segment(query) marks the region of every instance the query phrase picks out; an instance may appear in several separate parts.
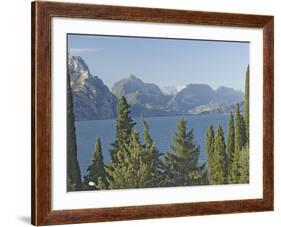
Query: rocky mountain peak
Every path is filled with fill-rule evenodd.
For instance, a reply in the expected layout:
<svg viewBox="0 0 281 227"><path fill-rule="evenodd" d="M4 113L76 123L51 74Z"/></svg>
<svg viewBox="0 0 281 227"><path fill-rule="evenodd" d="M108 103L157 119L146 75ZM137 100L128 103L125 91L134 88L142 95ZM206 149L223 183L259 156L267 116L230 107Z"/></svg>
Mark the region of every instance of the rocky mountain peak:
<svg viewBox="0 0 281 227"><path fill-rule="evenodd" d="M79 56L69 56L68 59L68 72L70 76L71 84L73 90L76 91L83 90L84 88L86 78L87 79L91 76L90 73L88 66L86 64L83 59Z"/></svg>
<svg viewBox="0 0 281 227"><path fill-rule="evenodd" d="M88 67L82 58L78 56L70 56L68 60L68 72L70 76L73 98L74 111L76 120L95 119L108 118L112 118L116 116L117 106L118 99L112 94L108 88L98 76L92 76L89 71Z"/></svg>
<svg viewBox="0 0 281 227"><path fill-rule="evenodd" d="M219 103L226 104L233 104L237 102L241 102L243 100L244 94L243 92L239 90L235 90L235 89L223 86L219 86L215 91L217 95L217 99L215 100Z"/></svg>
<svg viewBox="0 0 281 227"><path fill-rule="evenodd" d="M131 74L131 75L128 76L128 79L133 80L140 80L140 79L136 77L137 76Z"/></svg>
<svg viewBox="0 0 281 227"><path fill-rule="evenodd" d="M69 55L68 59L68 63L72 70L79 71L83 70L84 71L89 71L88 67L82 58L83 57L77 56L73 56Z"/></svg>

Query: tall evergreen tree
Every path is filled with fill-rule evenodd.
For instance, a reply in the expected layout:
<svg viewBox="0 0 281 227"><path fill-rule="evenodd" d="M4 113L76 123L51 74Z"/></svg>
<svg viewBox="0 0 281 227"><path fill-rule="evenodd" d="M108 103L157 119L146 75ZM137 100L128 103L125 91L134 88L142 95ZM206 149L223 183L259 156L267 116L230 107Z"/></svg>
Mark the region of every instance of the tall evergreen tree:
<svg viewBox="0 0 281 227"><path fill-rule="evenodd" d="M111 152L111 156L112 162L113 162L117 161L116 154L120 151L124 149L124 144L127 144L129 140L131 133L132 130L135 124L133 121L132 117L130 115L130 107L125 97L123 96L119 99L118 114L116 121L116 138L113 144L112 143L113 149L109 152Z"/></svg>
<svg viewBox="0 0 281 227"><path fill-rule="evenodd" d="M208 168L208 178L210 183L212 184L214 181L213 173L214 171L214 166L213 162L214 154L214 133L213 126L211 125L209 125L207 131L205 141L205 149L207 158Z"/></svg>
<svg viewBox="0 0 281 227"><path fill-rule="evenodd" d="M244 137L243 126L243 119L240 113L239 104L237 104L236 107L235 125L235 152L240 152L244 144L244 140L243 135Z"/></svg>
<svg viewBox="0 0 281 227"><path fill-rule="evenodd" d="M244 103L244 107L245 117L244 115L245 123L246 139L247 143L249 140L249 72L250 74L249 69L249 64L247 67L245 83L245 92Z"/></svg>
<svg viewBox="0 0 281 227"><path fill-rule="evenodd" d="M162 154L160 153L155 144L150 134L149 129L150 129L148 124L145 120L143 116L142 116L141 120L144 128L144 134L143 132L144 140L144 148L146 149L147 163L150 163L150 186L153 187L158 187L164 184L164 180L163 171L164 167L163 163L160 158Z"/></svg>
<svg viewBox="0 0 281 227"><path fill-rule="evenodd" d="M124 150L117 153L116 157L117 161L112 163L106 170L110 176L108 180L110 189L138 188L150 187L150 163L147 162L146 155L147 155L146 150L140 142L137 132L132 128L131 133L129 138L128 143L124 144Z"/></svg>
<svg viewBox="0 0 281 227"><path fill-rule="evenodd" d="M227 178L228 172L227 167L227 163L226 150L225 152L226 147L225 143L223 130L220 124L219 124L216 130L214 144L214 151L212 159L212 165L213 163L212 172L212 184L223 184L227 183Z"/></svg>
<svg viewBox="0 0 281 227"><path fill-rule="evenodd" d="M229 175L229 183L239 183L240 175L239 171L240 167L240 153L245 141L244 140L243 136L245 135L243 125L243 119L241 115L240 116L239 104L237 104L236 107L235 126L235 144L233 158L232 163L230 168L231 168Z"/></svg>
<svg viewBox="0 0 281 227"><path fill-rule="evenodd" d="M232 111L229 116L228 125L227 143L227 152L226 150L227 156L228 172L230 172L230 168L233 160L233 158L235 147L235 136L234 121Z"/></svg>
<svg viewBox="0 0 281 227"><path fill-rule="evenodd" d="M240 125L241 129L241 135L242 143L242 147L247 144L247 139L246 130L246 126L244 118L240 113L241 127Z"/></svg>
<svg viewBox="0 0 281 227"><path fill-rule="evenodd" d="M198 146L195 142L193 133L193 129L187 131L186 124L186 120L182 116L177 125L177 131L174 135L173 140L173 144L171 147L171 151L167 153L165 158L167 181L167 186L178 186L193 185L198 184L202 181L202 177L206 177L204 165L199 167L198 166L198 160L200 151Z"/></svg>
<svg viewBox="0 0 281 227"><path fill-rule="evenodd" d="M249 149L248 145L247 145L243 147L241 151L240 160L239 158L240 172L239 170L240 176L239 183L249 183Z"/></svg>
<svg viewBox="0 0 281 227"><path fill-rule="evenodd" d="M150 128L148 124L145 120L143 114L141 117L141 121L143 125L144 129L143 135L144 139L144 144L148 146L152 146L153 144L154 143L149 131L150 131Z"/></svg>
<svg viewBox="0 0 281 227"><path fill-rule="evenodd" d="M107 179L104 162L103 159L101 142L99 137L97 137L96 142L95 149L93 153L92 164L88 167L87 171L88 173L84 178L84 183L86 188L91 190L92 189L99 189L99 183L100 185L102 184L103 189L105 189L107 185ZM89 185L89 183L94 183L93 186Z"/></svg>
<svg viewBox="0 0 281 227"><path fill-rule="evenodd" d="M75 120L73 111L72 90L70 84L70 77L68 73L67 76L67 190L69 191L73 191L82 190L82 186L81 175L79 164L77 157L77 153L76 134L74 122Z"/></svg>

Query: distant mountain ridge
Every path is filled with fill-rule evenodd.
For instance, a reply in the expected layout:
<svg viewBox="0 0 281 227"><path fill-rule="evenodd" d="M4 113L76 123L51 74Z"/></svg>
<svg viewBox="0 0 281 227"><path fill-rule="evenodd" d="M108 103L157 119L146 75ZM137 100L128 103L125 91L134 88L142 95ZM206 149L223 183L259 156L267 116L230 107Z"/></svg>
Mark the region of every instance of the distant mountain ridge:
<svg viewBox="0 0 281 227"><path fill-rule="evenodd" d="M172 86L164 86L160 87L160 88L163 94L168 95L174 95L178 92L182 90L185 86L176 86L178 87Z"/></svg>
<svg viewBox="0 0 281 227"><path fill-rule="evenodd" d="M231 113L229 112L235 113L236 108L236 104L227 105L214 103L213 104L212 102L205 105L202 105L198 106L195 108L188 111L188 114L193 115L214 114L221 113ZM244 101L238 103L239 105L240 112L244 112Z"/></svg>
<svg viewBox="0 0 281 227"><path fill-rule="evenodd" d="M217 95L216 100L219 104L220 103L227 105L231 104L236 103L240 100L243 100L244 98L244 93L240 91L234 90L236 89L225 87L226 86L221 86L215 90Z"/></svg>
<svg viewBox="0 0 281 227"><path fill-rule="evenodd" d="M139 116L142 114L151 116L164 115L171 115L170 110L166 106L167 102L171 99L171 96L163 94L161 90L157 85L150 83L145 83L141 80L135 76L131 75L125 78L118 81L113 85L111 91L118 99L122 97L120 96L125 96L128 102L132 107L132 112L133 116Z"/></svg>
<svg viewBox="0 0 281 227"><path fill-rule="evenodd" d="M70 75L71 85L73 94L74 112L76 120L84 120L112 118L116 117L118 100L121 96L125 96L131 107L133 117L137 117L142 115L149 116L164 116L186 114L207 114L219 112L226 112L233 108L227 108L236 103L242 103L244 94L240 91L234 90L233 88L221 87L215 90L206 84L188 84L184 87L180 89L169 87L164 88L152 83L146 83L137 77L133 75L124 78L114 83L111 90L106 86L100 78L91 74L87 65L81 57L69 56L68 63L68 72Z"/></svg>

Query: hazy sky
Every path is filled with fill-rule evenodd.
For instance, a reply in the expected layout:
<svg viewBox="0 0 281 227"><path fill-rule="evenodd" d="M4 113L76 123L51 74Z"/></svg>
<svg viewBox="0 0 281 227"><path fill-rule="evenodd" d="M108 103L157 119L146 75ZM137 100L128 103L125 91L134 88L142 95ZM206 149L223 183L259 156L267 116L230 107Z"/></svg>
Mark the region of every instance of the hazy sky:
<svg viewBox="0 0 281 227"><path fill-rule="evenodd" d="M183 86L189 83L205 83L215 88L221 85L241 90L244 90L244 82L246 67L249 62L249 43L212 41L188 40L141 38L117 37L85 35L68 35L68 48L70 55L77 56L81 56L89 67L91 74L99 76L110 89L114 82L130 75L134 75L146 82L154 83L160 86Z"/></svg>

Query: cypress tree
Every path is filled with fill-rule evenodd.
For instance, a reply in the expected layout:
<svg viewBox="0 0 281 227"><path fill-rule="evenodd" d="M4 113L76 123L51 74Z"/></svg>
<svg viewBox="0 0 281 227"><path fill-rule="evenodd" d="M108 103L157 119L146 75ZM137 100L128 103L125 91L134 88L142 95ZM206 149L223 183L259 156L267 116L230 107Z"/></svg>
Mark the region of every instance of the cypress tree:
<svg viewBox="0 0 281 227"><path fill-rule="evenodd" d="M72 90L70 84L70 77L68 73L67 75L67 191L75 191L82 190L82 186L81 175L79 164L77 157L77 150L76 137L75 124L74 126L75 119L73 111Z"/></svg>
<svg viewBox="0 0 281 227"><path fill-rule="evenodd" d="M229 182L234 184L239 183L248 183L249 179L249 64L247 67L245 83L245 87L244 108L244 119L240 114L238 103L236 107L235 132L235 149L229 178Z"/></svg>
<svg viewBox="0 0 281 227"><path fill-rule="evenodd" d="M247 145L242 148L240 157L239 161L240 167L240 176L239 183L249 183L249 149L248 145Z"/></svg>
<svg viewBox="0 0 281 227"><path fill-rule="evenodd" d="M235 145L235 136L234 121L232 111L229 116L228 126L227 143L227 149L226 154L227 152L227 158L228 170L230 173L230 167L232 163L234 153Z"/></svg>
<svg viewBox="0 0 281 227"><path fill-rule="evenodd" d="M129 137L130 139L131 132L135 124L132 119L130 115L130 107L125 97L123 96L119 99L118 114L116 121L116 138L113 144L112 143L113 149L112 148L110 152L111 152L111 156L112 162L113 162L117 161L116 157L116 153L121 150L124 150L124 146L123 148L121 147L125 145L124 144L128 143Z"/></svg>
<svg viewBox="0 0 281 227"><path fill-rule="evenodd" d="M212 165L213 163L212 172L212 184L223 184L227 183L227 159L225 150L226 148L224 137L223 129L222 128L219 124L216 130L214 144L214 154L212 158Z"/></svg>
<svg viewBox="0 0 281 227"><path fill-rule="evenodd" d="M239 104L237 104L236 106L236 110L235 127L235 152L240 152L243 146L244 139L243 136L243 121L242 117L240 113L239 106Z"/></svg>
<svg viewBox="0 0 281 227"><path fill-rule="evenodd" d="M214 182L213 173L214 169L213 171L214 163L213 165L214 151L214 133L213 126L211 125L209 125L207 131L205 139L205 149L207 158L208 168L208 178L210 183L212 184Z"/></svg>
<svg viewBox="0 0 281 227"><path fill-rule="evenodd" d="M240 153L243 146L244 141L243 134L244 136L243 123L243 119L240 114L239 106L237 103L236 107L235 126L235 144L234 149L233 160L231 165L231 169L229 175L229 183L239 183L240 175L239 171L240 167L240 162L239 164L240 157Z"/></svg>
<svg viewBox="0 0 281 227"><path fill-rule="evenodd" d="M118 152L116 156L117 161L113 163L109 168L105 168L109 175L109 188L112 189L137 188L141 188L150 187L150 165L147 161L146 156L146 151L142 144L140 143L138 135L136 131L132 128L131 134L129 138L128 143L124 145L125 150Z"/></svg>
<svg viewBox="0 0 281 227"><path fill-rule="evenodd" d="M242 147L246 145L247 143L246 127L245 121L243 116L240 114L241 131Z"/></svg>
<svg viewBox="0 0 281 227"><path fill-rule="evenodd" d="M249 66L248 64L246 72L245 87L244 107L244 118L242 124L243 129L245 134L245 138L243 146L240 152L239 163L239 183L249 183L249 123L250 119L249 114L249 74L250 74L249 70Z"/></svg>
<svg viewBox="0 0 281 227"><path fill-rule="evenodd" d="M244 115L245 120L245 124L246 138L247 143L249 140L249 64L247 67L245 83L245 92L244 103L244 107L245 117Z"/></svg>
<svg viewBox="0 0 281 227"><path fill-rule="evenodd" d="M177 125L177 131L174 135L173 140L173 144L171 147L171 151L167 153L165 159L166 169L165 173L167 177L167 186L179 186L192 185L199 184L204 176L206 176L205 171L204 165L199 167L197 166L198 162L199 154L200 153L199 146L195 142L193 133L193 129L188 131L186 127L186 120L182 116Z"/></svg>
<svg viewBox="0 0 281 227"><path fill-rule="evenodd" d="M99 137L97 137L96 142L95 149L93 153L92 164L87 168L88 175L84 177L84 183L86 188L89 189L99 189L98 185L104 189L106 189L107 183L107 179L104 162L103 159L101 142ZM94 185L92 186L89 185L90 181L92 183L93 181Z"/></svg>

